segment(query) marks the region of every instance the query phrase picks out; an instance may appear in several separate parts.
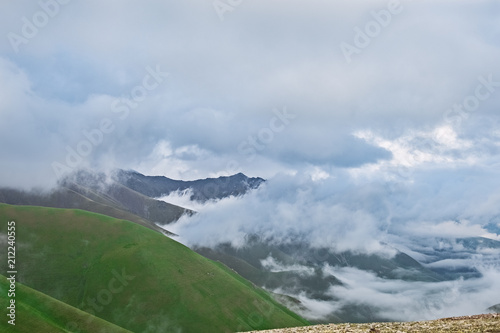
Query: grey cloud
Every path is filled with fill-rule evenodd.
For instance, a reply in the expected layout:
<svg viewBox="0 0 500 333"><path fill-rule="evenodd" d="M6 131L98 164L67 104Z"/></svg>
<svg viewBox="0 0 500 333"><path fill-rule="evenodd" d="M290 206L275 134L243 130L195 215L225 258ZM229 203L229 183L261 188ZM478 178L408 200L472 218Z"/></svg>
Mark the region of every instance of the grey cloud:
<svg viewBox="0 0 500 333"><path fill-rule="evenodd" d="M79 144L82 129L95 127L103 117L111 117L108 103L127 94L143 79L145 67L159 65L171 75L160 89L154 91L125 122L116 121L116 130L85 160L90 167L105 165L138 168L161 140L169 141L174 148L195 145L214 157L204 159L206 168L191 162L189 167L204 175L220 172L230 160L237 160L247 174L262 170L258 163L250 163L238 152L237 145L267 125L273 108L285 106L298 115L297 120L261 152L257 160L274 169L270 175L280 171L301 169L312 163L326 168L338 166L350 168L391 158L390 154L379 147L373 147L352 137L354 130L373 129L392 135L400 135L409 129L435 125L441 122L446 109L459 102L473 90L479 75L500 76L496 64L499 55L492 33L499 26L486 3L460 3L451 5L444 1L429 3L401 2L404 9L350 64L346 63L339 46L342 41L352 42L355 27L363 28L373 18L370 12L386 9L387 2L351 2L293 1L286 3L253 1L237 7L221 22L211 3L193 0L181 3L152 1L147 4L124 1L118 8L112 4L93 1L71 3L60 8L60 12L15 54L5 38L0 43L0 56L12 62L13 72L24 71L30 93L26 96L12 89L9 98L14 104L27 99L34 106L18 112L36 115L38 126L53 134L45 159L39 159L36 168L65 157L65 146ZM1 31L21 33L23 15L29 18L40 8L35 4L16 3L0 25ZM478 112L495 117L496 97L486 101ZM32 130L28 142L44 141L39 132ZM9 150L11 164L24 163ZM470 30L471 22L478 23L480 28ZM27 155L34 154L37 149L29 149ZM469 61L479 57L481 62Z"/></svg>
<svg viewBox="0 0 500 333"><path fill-rule="evenodd" d="M325 132L314 133L314 129L309 130L313 135L295 138L295 145L291 145L282 154L284 160L288 160L292 164L302 161L307 161L310 163L320 165L331 165L339 167L358 167L368 163L375 163L380 160L392 158L392 154L388 151L382 148L370 145L365 142L347 134L334 134L332 135L325 130ZM280 149L276 147L274 150Z"/></svg>

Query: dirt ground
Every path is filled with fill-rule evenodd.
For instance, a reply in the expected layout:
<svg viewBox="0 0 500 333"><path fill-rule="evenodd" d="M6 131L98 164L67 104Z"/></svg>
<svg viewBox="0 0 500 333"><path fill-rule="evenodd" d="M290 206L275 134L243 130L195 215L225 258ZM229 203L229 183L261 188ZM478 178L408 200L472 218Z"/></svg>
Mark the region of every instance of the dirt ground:
<svg viewBox="0 0 500 333"><path fill-rule="evenodd" d="M331 324L272 330L260 331L253 331L253 333L259 332L260 333L398 333L421 332L431 332L490 333L500 333L500 314L485 314L480 315L440 319L431 321L411 322L372 323L362 324Z"/></svg>

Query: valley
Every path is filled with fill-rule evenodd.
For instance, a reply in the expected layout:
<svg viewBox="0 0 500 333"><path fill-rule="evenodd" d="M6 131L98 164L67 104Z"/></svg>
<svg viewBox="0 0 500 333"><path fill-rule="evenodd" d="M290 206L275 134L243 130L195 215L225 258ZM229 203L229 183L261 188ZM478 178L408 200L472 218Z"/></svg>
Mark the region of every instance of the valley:
<svg viewBox="0 0 500 333"><path fill-rule="evenodd" d="M201 188L164 186L176 182L120 171L113 177L81 171L61 182L60 187L49 193L28 192L11 189L0 189L0 200L7 203L0 206L1 218L17 221L19 231L19 278L24 295L31 295L47 306L47 318L51 318L54 307L65 307L64 311L78 323L89 322L96 325L116 325L118 329L154 332L159 324L163 329L181 329L195 332L204 325L213 326L215 332L245 327L262 329L312 323L363 323L398 320L390 306L350 299L349 294L354 282L345 278L352 274L382 283L397 296L421 285L426 286L423 292L431 297L423 305L436 316L447 313L445 308L461 298L453 292L467 293L467 288L483 276L472 267L443 266L446 261L477 257L479 252L484 253L482 259L496 265L495 253L500 247L500 242L482 238L466 238L453 241L440 240L440 249L420 251L427 259L419 262L407 254L385 244L384 252L370 254L353 251L334 251L327 247L314 247L298 235L289 234L290 240L285 243L257 234L246 234L245 245L236 247L230 243L219 243L215 246L192 246L192 250L174 241L179 236L167 230L180 220L187 221L199 213L155 199L132 189L127 184L147 194L148 184L158 183L154 194L161 196L177 190L196 194ZM250 184L245 176L203 180L203 184L216 190L219 195L210 199L217 206L216 200L245 200L244 195L257 189L255 183ZM248 296L248 301L238 296L240 307L231 305L235 294ZM218 190L218 186L239 189L234 191ZM28 302L19 311L30 311ZM435 298L439 294L444 296L444 303ZM199 317L195 324L190 318L194 315ZM47 320L47 325L55 325L53 319ZM455 243L460 245L460 251L454 250ZM162 317L169 318L167 322L160 323Z"/></svg>

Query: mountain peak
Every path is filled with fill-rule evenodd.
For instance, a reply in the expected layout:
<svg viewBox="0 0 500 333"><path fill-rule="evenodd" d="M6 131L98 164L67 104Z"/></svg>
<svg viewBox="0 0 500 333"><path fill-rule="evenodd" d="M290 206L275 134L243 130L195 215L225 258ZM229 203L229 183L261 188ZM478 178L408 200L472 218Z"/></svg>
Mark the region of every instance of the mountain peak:
<svg viewBox="0 0 500 333"><path fill-rule="evenodd" d="M229 176L229 178L244 179L248 179L248 177L244 174L240 172L240 173L235 174L231 176Z"/></svg>

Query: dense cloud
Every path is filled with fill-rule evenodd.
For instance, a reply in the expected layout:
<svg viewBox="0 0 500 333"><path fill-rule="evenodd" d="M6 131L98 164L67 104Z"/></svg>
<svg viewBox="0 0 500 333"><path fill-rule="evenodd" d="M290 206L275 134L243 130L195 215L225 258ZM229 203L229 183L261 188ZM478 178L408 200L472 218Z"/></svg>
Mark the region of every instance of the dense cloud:
<svg viewBox="0 0 500 333"><path fill-rule="evenodd" d="M189 179L242 171L253 176L271 177L277 173L302 171L314 166L324 168L354 168L383 161L390 163L398 152L373 140L360 138L359 133L371 133L371 138L401 138L420 131L432 131L452 121L463 141L479 135L484 124L498 123L499 94L495 90L472 111L446 112L456 103L465 103L467 96L474 95L480 77L499 80L498 20L494 14L497 2L401 1L396 7L387 1L327 2L318 0L281 2L246 1L223 13L209 1L151 1L146 4L132 1L108 2L89 1L61 3L47 0L40 2L15 2L1 14L0 29L5 37L0 41L1 101L1 185L43 186L52 183L65 168L54 171L54 161L68 167L115 168L133 168L146 173ZM294 116L281 124L274 121L275 111L285 109ZM483 148L495 153L499 147L493 144ZM368 40L360 40L359 31L369 33ZM358 51L351 53L344 51L346 43ZM472 146L468 154L489 152L476 152ZM102 140L94 130L102 131Z"/></svg>
<svg viewBox="0 0 500 333"><path fill-rule="evenodd" d="M244 245L246 234L257 233L268 239L278 242L292 241L291 236L298 235L309 243L319 247L331 247L336 251L352 250L364 252L385 251L378 242L386 242L403 246L413 239L428 239L434 237L449 239L468 237L484 237L500 240L499 235L488 228L492 225L498 226L500 211L497 189L500 185L499 172L490 166L453 167L444 169L439 167L440 163L434 163L424 170L414 168L411 175L394 173L381 171L371 176L358 176L360 170L352 175L345 171L330 174L313 169L304 174L290 175L279 175L269 180L258 189L243 197L225 199L219 202L195 207L201 212L193 217L184 217L171 229L189 244L213 245L223 242L231 242L236 246ZM184 203L171 197L166 200ZM390 180L380 180L381 174Z"/></svg>
<svg viewBox="0 0 500 333"><path fill-rule="evenodd" d="M429 320L460 315L473 315L482 312L497 301L497 296L490 291L500 289L498 270L482 269L483 278L466 280L462 279L442 282L415 282L383 279L370 272L364 271L350 267L341 268L324 265L323 274L332 274L341 280L345 285L331 287L327 295L338 298L334 301L312 299L301 293L292 296L301 302L303 308L295 308L300 314L311 320L323 320L344 306L369 307L372 316L385 318L396 321L412 321ZM273 291L279 293L283 292L280 288Z"/></svg>
<svg viewBox="0 0 500 333"><path fill-rule="evenodd" d="M351 268L334 269L328 266L326 270L348 284L342 287L333 287L330 292L341 299L335 306L346 304L369 305L380 308L378 314L394 320L405 321L428 320L459 315L470 315L482 312L497 301L497 297L491 293L491 290L498 290L500 286L498 279L500 275L498 270L482 270L483 278L479 279L447 281L443 282L411 282L399 280L390 280L378 278L372 273Z"/></svg>
<svg viewBox="0 0 500 333"><path fill-rule="evenodd" d="M322 264L323 276L333 275L344 284L332 286L326 295L336 298L332 301L313 298L304 291L296 293L279 288L272 291L290 295L300 300L302 307L294 309L310 320L332 320L332 314L350 307L370 309L372 318L384 318L392 320L423 320L451 316L481 313L498 302L499 285L500 249L497 242L490 244L485 239L463 242L463 238L478 237L500 241L499 228L500 205L497 191L500 174L491 165L485 166L439 168L440 162L433 162L423 170L415 168L410 176L395 178L390 169L362 177L357 176L361 171L353 175L343 172L328 174L312 168L307 174L279 175L267 181L264 185L243 197L226 199L195 206L199 213L190 217L186 216L167 228L181 236L176 239L190 246L215 246L220 243L230 243L237 248L247 246L248 235L259 235L263 241L277 245L294 245L307 244L313 248L328 248L333 255L346 251L364 254L375 254L387 258L393 257L397 250L405 252L428 268L449 272L462 272L455 275L466 277L437 282L408 281L405 277L414 275L413 271L401 270L399 279L387 279L351 266L341 267ZM272 272L292 271L302 275L314 274L314 268L297 264L287 265L270 255L261 262L263 268ZM185 204L187 195L177 194L165 199ZM384 174L388 180L380 180L380 174ZM475 270L480 274L467 274Z"/></svg>

